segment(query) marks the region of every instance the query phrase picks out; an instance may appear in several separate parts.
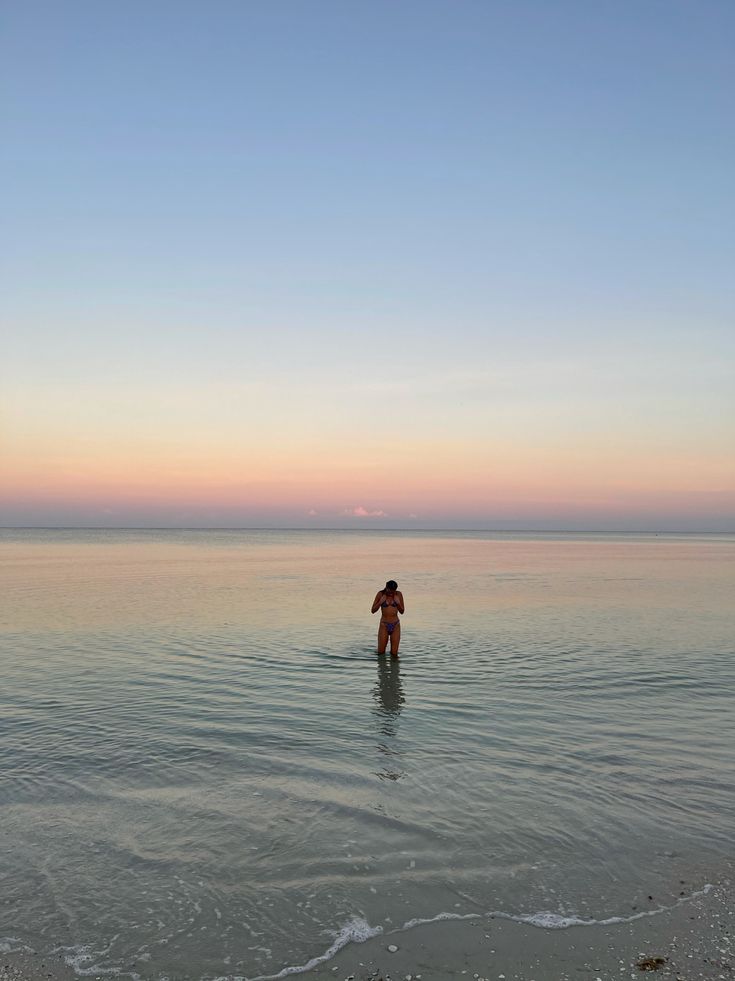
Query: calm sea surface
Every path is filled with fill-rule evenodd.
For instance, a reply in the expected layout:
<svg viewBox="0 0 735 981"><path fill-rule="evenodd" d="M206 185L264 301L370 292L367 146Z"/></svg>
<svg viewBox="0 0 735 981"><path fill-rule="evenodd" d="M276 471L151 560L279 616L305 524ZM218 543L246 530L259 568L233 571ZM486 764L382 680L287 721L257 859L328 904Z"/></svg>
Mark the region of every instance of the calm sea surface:
<svg viewBox="0 0 735 981"><path fill-rule="evenodd" d="M233 531L5 531L0 534L2 712L0 770L0 934L8 945L63 950L79 969L95 975L117 970L155 979L274 975L323 955L332 947L380 928L387 934L418 918L499 911L540 924L621 917L674 904L708 882L731 851L735 814L735 536ZM400 663L374 655L377 618L368 613L375 591L388 578L397 578L407 600Z"/></svg>

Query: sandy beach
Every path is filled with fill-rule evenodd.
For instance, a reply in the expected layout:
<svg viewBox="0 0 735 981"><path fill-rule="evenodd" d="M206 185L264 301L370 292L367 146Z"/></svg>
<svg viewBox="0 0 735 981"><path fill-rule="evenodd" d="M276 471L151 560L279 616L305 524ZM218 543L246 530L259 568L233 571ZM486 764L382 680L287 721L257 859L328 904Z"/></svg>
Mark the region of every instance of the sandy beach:
<svg viewBox="0 0 735 981"><path fill-rule="evenodd" d="M437 981L444 978L495 981L566 981L570 979L607 979L648 975L636 964L651 958L665 959L656 969L655 976L693 981L697 979L726 979L733 976L732 930L734 925L732 881L723 879L706 892L671 909L635 920L609 925L577 926L564 929L544 929L492 917L461 921L440 921L417 926L408 931L375 937L362 944L349 946L308 973L307 977L349 979L356 981L402 981L410 976L413 981ZM389 945L399 948L389 952Z"/></svg>
<svg viewBox="0 0 735 981"><path fill-rule="evenodd" d="M724 877L704 893L683 900L677 907L621 923L546 929L493 917L436 921L351 944L306 971L290 968L287 976L348 981L435 981L446 979L481 981L570 981L574 979L601 981L616 978L653 976L688 981L732 978L735 959L732 942L735 923L732 880ZM4 953L0 961L0 981L70 981L77 976L60 954L43 955L32 951ZM130 965L133 976L138 965Z"/></svg>

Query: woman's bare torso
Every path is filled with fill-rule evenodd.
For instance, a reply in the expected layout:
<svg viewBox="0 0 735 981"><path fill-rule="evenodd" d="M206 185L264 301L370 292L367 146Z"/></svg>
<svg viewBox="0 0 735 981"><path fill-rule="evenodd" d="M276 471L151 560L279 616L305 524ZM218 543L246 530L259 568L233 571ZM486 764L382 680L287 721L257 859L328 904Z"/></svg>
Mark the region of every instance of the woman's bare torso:
<svg viewBox="0 0 735 981"><path fill-rule="evenodd" d="M397 594L391 594L385 593L381 603L381 619L387 623L399 621L399 614L398 599Z"/></svg>

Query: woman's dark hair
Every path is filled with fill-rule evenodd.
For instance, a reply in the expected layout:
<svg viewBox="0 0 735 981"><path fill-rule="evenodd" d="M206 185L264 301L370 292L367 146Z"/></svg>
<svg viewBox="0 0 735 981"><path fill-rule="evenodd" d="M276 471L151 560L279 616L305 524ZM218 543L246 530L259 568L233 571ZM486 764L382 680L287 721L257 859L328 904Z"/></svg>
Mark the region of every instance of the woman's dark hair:
<svg viewBox="0 0 735 981"><path fill-rule="evenodd" d="M393 580L390 580L386 582L386 590L393 591L397 590L397 582Z"/></svg>

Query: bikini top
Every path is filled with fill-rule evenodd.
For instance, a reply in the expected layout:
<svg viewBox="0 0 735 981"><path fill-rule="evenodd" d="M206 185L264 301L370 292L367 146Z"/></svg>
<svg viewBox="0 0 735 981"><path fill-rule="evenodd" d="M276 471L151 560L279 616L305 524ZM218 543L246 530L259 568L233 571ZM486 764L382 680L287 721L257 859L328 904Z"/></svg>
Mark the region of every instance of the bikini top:
<svg viewBox="0 0 735 981"><path fill-rule="evenodd" d="M394 598L393 602L389 603L387 601L383 601L381 604L381 608L385 609L386 608L390 606L396 607L397 609L397 604Z"/></svg>

